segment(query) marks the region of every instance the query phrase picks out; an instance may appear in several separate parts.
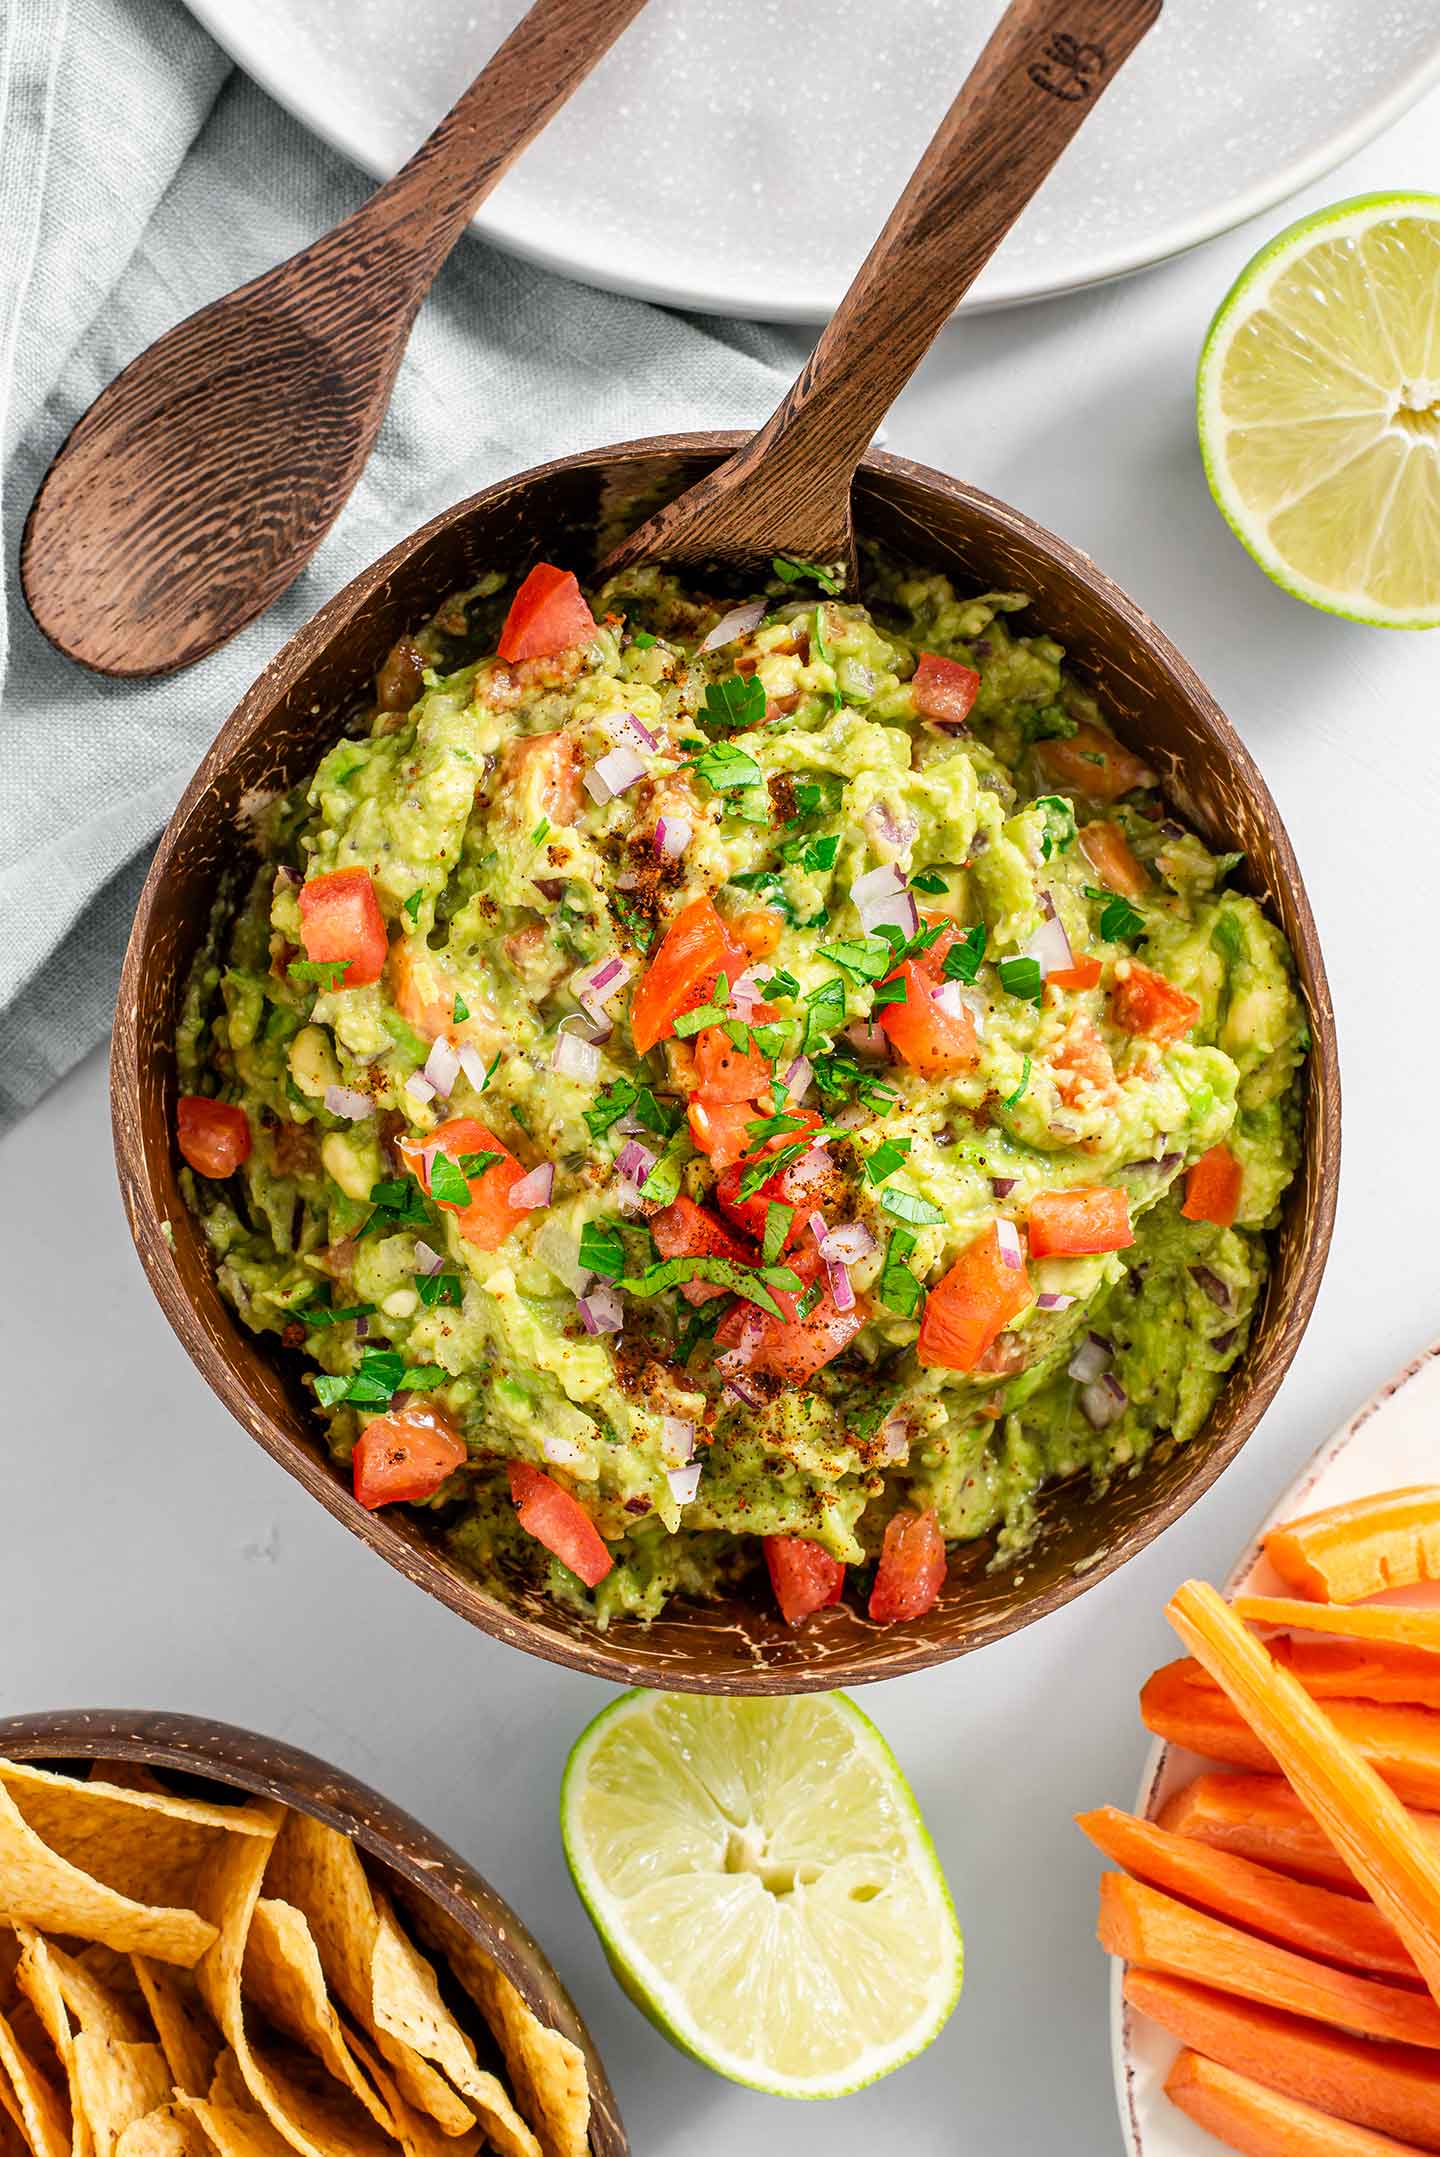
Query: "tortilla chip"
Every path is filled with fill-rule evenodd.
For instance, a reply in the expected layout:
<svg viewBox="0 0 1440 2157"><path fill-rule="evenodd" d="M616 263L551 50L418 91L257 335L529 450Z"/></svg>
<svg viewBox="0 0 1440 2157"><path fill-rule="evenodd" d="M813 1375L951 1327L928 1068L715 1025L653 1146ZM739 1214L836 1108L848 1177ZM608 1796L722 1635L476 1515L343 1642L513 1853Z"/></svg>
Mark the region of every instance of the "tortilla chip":
<svg viewBox="0 0 1440 2157"><path fill-rule="evenodd" d="M63 2099L16 2036L12 2022L0 2014L0 2091L7 2094L6 2108L36 2157L70 2157L72 2138L68 2109Z"/></svg>
<svg viewBox="0 0 1440 2157"><path fill-rule="evenodd" d="M0 1778L0 1917L25 1921L45 1931L79 1935L122 1950L150 1953L163 1960L191 1965L214 1938L214 1929L190 1909L150 1905L136 1900L81 1869L47 1844L23 1816L4 1780Z"/></svg>
<svg viewBox="0 0 1440 2157"><path fill-rule="evenodd" d="M130 2124L168 2102L172 2092L170 2075L159 2045L121 2040L84 2028L73 2039L76 2100L88 2123L97 2157L112 2157L121 2135Z"/></svg>
<svg viewBox="0 0 1440 2157"><path fill-rule="evenodd" d="M407 1899L407 1909L424 1941L439 1953L458 1982L478 2005L501 2050L519 2106L538 2135L545 2157L587 2157L590 2103L585 2055L570 2039L540 2021L512 1982L456 1920L434 1903L416 1896Z"/></svg>
<svg viewBox="0 0 1440 2157"><path fill-rule="evenodd" d="M245 1997L252 1999L275 2028L294 2038L319 2060L337 2082L348 2088L386 2133L393 2133L393 2119L353 2056L327 1990L324 1973L312 1934L302 1913L284 1901L262 1897L256 1904L245 1949L242 1979Z"/></svg>
<svg viewBox="0 0 1440 2157"><path fill-rule="evenodd" d="M290 2147L260 2113L221 2105L187 2096L179 2096L177 2105L200 2125L209 2142L222 2157L294 2157Z"/></svg>
<svg viewBox="0 0 1440 2157"><path fill-rule="evenodd" d="M197 1871L221 1835L250 1832L247 1807L225 1806L71 1777L39 1768L0 1761L0 1782L31 1828L58 1856L136 1902L182 1906L189 1901Z"/></svg>
<svg viewBox="0 0 1440 2157"><path fill-rule="evenodd" d="M87 1778L88 1782L106 1784L113 1788L162 1795L172 1794L148 1766L138 1761L110 1761L95 1759L90 1762Z"/></svg>
<svg viewBox="0 0 1440 2157"><path fill-rule="evenodd" d="M196 1992L170 1968L136 1955L131 1962L176 2088L190 2095L202 2096L206 2093L220 2047L220 2039Z"/></svg>
<svg viewBox="0 0 1440 2157"><path fill-rule="evenodd" d="M0 2009L7 2008L16 1995L15 1974L21 1952L21 1944L14 1931L0 1921Z"/></svg>
<svg viewBox="0 0 1440 2157"><path fill-rule="evenodd" d="M123 2042L140 2042L151 2035L141 2013L109 1978L26 1927L33 1944L22 1963L19 1981L45 2021L45 2015L35 1994L26 1987L26 1970L46 1969L74 2027Z"/></svg>
<svg viewBox="0 0 1440 2157"><path fill-rule="evenodd" d="M93 2140L84 2106L77 2098L73 2027L58 1971L60 1952L29 1926L16 1928L23 1950L16 1974L18 1991L28 2000L64 2070L68 2087L71 2111L73 2157L92 2157Z"/></svg>
<svg viewBox="0 0 1440 2157"><path fill-rule="evenodd" d="M352 2048L372 2078L391 2115L393 2129L406 2157L473 2157L483 2147L489 2147L478 2126L473 2126L462 2138L448 2136L426 2112L408 2104L394 2079L362 2040L352 2032L346 2032Z"/></svg>
<svg viewBox="0 0 1440 2157"><path fill-rule="evenodd" d="M372 1957L372 2013L380 2032L400 2041L439 2067L477 2112L488 2134L505 2157L540 2157L540 2146L497 2077L479 2066L475 2046L443 2002L433 1968L400 1927L388 1898L375 1896L379 1925Z"/></svg>
<svg viewBox="0 0 1440 2157"><path fill-rule="evenodd" d="M284 2058L275 2046L253 2044L247 2031L242 2001L242 1977L246 1944L274 1836L287 1816L284 1808L271 1801L256 1801L250 1811L267 1823L268 1835L224 1837L205 1865L197 1885L197 1907L218 1927L218 1937L197 1966L196 1979L208 2009L234 2053L248 2093L276 2130L303 2157L393 2157L393 2146L352 2095L325 2076L313 2081L304 2071L306 2061Z"/></svg>
<svg viewBox="0 0 1440 2157"><path fill-rule="evenodd" d="M460 2136L474 2126L474 2114L440 2075L402 2041L377 2028L373 2011L371 1964L380 1921L370 1884L357 1850L348 1837L303 1813L291 1811L283 1823L266 1872L266 1886L302 1913L310 1928L329 1989L361 2027L376 2040L407 2102L432 2116L448 2135Z"/></svg>
<svg viewBox="0 0 1440 2157"><path fill-rule="evenodd" d="M116 2146L115 2157L212 2157L212 2146L196 2121L176 2106L167 2105L144 2116L127 2127Z"/></svg>

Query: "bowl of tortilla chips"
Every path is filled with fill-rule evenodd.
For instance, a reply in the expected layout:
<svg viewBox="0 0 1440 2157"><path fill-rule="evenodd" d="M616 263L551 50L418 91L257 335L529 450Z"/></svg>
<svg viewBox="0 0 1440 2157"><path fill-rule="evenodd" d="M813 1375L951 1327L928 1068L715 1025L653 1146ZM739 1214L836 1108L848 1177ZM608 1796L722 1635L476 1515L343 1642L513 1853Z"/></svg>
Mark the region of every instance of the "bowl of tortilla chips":
<svg viewBox="0 0 1440 2157"><path fill-rule="evenodd" d="M430 2157L628 2157L629 2144L593 2041L542 1951L514 1913L458 1854L373 1791L310 1754L209 1719L155 1713L65 1711L0 1719L0 2157Z"/></svg>

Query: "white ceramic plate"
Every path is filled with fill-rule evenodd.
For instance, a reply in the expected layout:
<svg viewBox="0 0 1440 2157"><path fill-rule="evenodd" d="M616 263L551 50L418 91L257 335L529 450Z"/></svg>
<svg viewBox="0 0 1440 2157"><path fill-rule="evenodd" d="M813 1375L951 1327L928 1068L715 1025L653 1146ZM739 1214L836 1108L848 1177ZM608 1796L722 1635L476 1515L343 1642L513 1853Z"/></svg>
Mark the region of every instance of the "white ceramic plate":
<svg viewBox="0 0 1440 2157"><path fill-rule="evenodd" d="M486 237L524 257L596 284L682 307L764 319L816 322L831 313L1001 9L999 0L652 0L645 11L475 220ZM1289 196L1364 144L1440 77L1440 17L1429 0L1172 0L1163 16L975 288L969 306L1010 305L1113 278L1192 246ZM379 178L394 172L523 13L515 0L187 0L193 12L253 77L314 130Z"/></svg>
<svg viewBox="0 0 1440 2157"><path fill-rule="evenodd" d="M1277 1503L1226 1583L1226 1593L1290 1594L1261 1554L1259 1538L1269 1527L1300 1514L1377 1492L1436 1480L1436 1431L1440 1426L1440 1345L1439 1341L1370 1400L1321 1450ZM1123 1963L1112 1965L1111 2020L1113 2066L1125 2148L1130 2157L1215 2157L1221 2146L1168 2102L1162 2086L1178 2051L1176 2040L1149 2020L1128 2010L1123 1997ZM1201 1765L1195 1754L1156 1742L1146 1762L1135 1811L1153 1817L1173 1792L1191 1781ZM1375 1599L1403 1602L1438 1599L1431 1593L1413 1590Z"/></svg>

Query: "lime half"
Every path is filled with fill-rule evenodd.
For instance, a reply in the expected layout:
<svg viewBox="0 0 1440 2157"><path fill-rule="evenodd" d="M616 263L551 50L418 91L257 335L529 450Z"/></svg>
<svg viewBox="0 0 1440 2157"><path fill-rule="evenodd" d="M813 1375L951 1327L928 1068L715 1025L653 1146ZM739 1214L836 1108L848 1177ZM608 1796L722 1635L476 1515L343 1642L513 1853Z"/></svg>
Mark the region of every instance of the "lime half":
<svg viewBox="0 0 1440 2157"><path fill-rule="evenodd" d="M931 2042L957 2002L962 1980L963 1944L944 1878L916 1803L889 1749L871 1722L843 1695L744 1700L670 1695L648 1690L627 1693L589 1724L572 1751L562 1787L561 1825L570 1871L622 1986L671 2041L720 2074L778 2095L818 2099L845 2094L894 2070Z"/></svg>
<svg viewBox="0 0 1440 2157"><path fill-rule="evenodd" d="M1279 234L1242 272L1211 323L1199 366L1197 395L1200 442L1211 491L1234 531L1268 574L1291 594L1319 607L1375 625L1417 629L1440 624L1440 195L1389 194L1355 198L1314 214Z"/></svg>

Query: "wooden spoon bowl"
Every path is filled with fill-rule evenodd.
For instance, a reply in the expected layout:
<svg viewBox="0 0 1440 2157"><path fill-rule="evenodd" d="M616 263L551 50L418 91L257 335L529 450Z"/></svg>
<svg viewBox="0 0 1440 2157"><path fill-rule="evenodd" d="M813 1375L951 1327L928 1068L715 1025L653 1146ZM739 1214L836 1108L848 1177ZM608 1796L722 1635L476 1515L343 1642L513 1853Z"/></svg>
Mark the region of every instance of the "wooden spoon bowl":
<svg viewBox="0 0 1440 2157"><path fill-rule="evenodd" d="M236 1794L274 1798L349 1835L385 1875L394 1899L402 1906L431 1902L500 1965L537 2017L573 2041L585 2054L591 2102L590 2157L628 2157L629 2144L608 2078L593 2040L544 1952L514 1912L477 1871L425 1827L362 1783L305 1751L250 1731L206 1718L152 1711L67 1709L0 1718L0 1758L67 1769L98 1759L132 1762L185 1778L185 1793L222 1798Z"/></svg>
<svg viewBox="0 0 1440 2157"><path fill-rule="evenodd" d="M1340 1146L1339 1082L1333 1014L1315 927L1291 845L1263 778L1214 699L1153 623L1087 557L1004 504L937 472L884 454L867 455L856 478L855 517L860 533L953 574L963 589L1029 591L1035 623L1057 637L1121 736L1159 772L1171 802L1213 845L1245 851L1244 880L1289 936L1312 1033L1301 1164L1275 1242L1273 1271L1251 1342L1203 1433L1183 1448L1161 1441L1141 1469L1096 1496L1084 1478L1050 1488L1041 1499L1039 1540L1016 1568L988 1573L989 1541L956 1551L941 1601L920 1621L880 1629L847 1604L816 1615L794 1632L779 1621L763 1583L717 1604L675 1604L649 1628L625 1621L603 1633L523 1586L505 1601L447 1558L416 1518L361 1509L327 1455L299 1358L244 1330L220 1296L201 1235L176 1184L174 1034L187 975L225 874L246 858L244 804L309 774L397 636L493 567L520 573L540 557L585 568L634 522L717 466L742 436L666 436L579 454L508 479L444 513L357 578L279 653L223 728L172 817L143 890L121 980L111 1068L117 1162L133 1237L162 1309L211 1387L257 1441L376 1552L486 1633L603 1679L699 1691L784 1694L896 1676L978 1648L1054 1610L1115 1569L1185 1511L1239 1451L1274 1395L1309 1319L1332 1233Z"/></svg>

